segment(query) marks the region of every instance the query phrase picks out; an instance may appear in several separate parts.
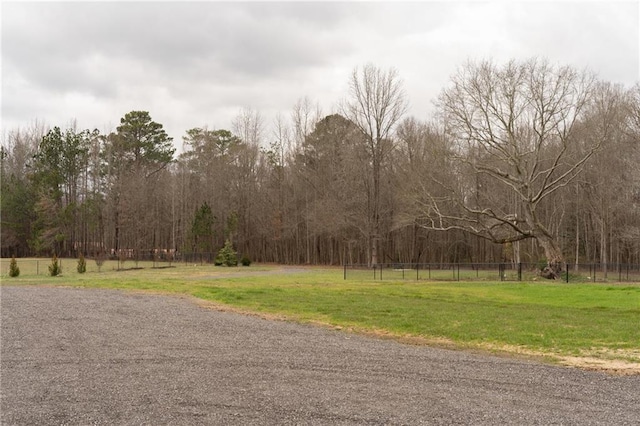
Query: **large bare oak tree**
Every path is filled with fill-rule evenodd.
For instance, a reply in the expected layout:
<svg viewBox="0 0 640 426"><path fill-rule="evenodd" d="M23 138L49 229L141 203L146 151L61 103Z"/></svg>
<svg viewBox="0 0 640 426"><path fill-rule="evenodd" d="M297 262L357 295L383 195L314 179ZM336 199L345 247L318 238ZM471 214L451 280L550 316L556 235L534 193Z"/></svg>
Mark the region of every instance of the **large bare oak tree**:
<svg viewBox="0 0 640 426"><path fill-rule="evenodd" d="M428 202L424 204L424 226L439 230L461 229L497 243L509 243L533 237L542 248L548 262L550 275L556 276L564 259L561 249L538 213L538 207L549 196L572 181L602 144L602 138L593 138L587 146L577 138L576 129L589 103L595 81L591 74L577 71L572 68L553 66L546 61L532 59L523 62L511 61L502 66L486 61L477 63L469 62L454 75L448 88L444 89L439 99L439 107L446 135L453 145L451 153L456 161L458 179L446 181L433 180L437 191L428 190Z"/></svg>

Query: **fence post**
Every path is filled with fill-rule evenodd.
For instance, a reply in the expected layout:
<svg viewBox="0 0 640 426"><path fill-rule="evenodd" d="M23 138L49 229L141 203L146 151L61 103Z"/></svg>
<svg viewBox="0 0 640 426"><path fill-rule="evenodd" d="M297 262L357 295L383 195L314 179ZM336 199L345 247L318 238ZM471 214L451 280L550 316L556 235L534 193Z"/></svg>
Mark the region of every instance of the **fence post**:
<svg viewBox="0 0 640 426"><path fill-rule="evenodd" d="M383 266L384 265L380 264L380 280L382 280L382 272Z"/></svg>
<svg viewBox="0 0 640 426"><path fill-rule="evenodd" d="M565 263L566 277L566 283L569 283L569 270L568 265L569 264Z"/></svg>
<svg viewBox="0 0 640 426"><path fill-rule="evenodd" d="M522 281L522 264L520 261L518 264L518 281Z"/></svg>
<svg viewBox="0 0 640 426"><path fill-rule="evenodd" d="M348 279L347 278L347 265L345 262L344 267L344 280Z"/></svg>
<svg viewBox="0 0 640 426"><path fill-rule="evenodd" d="M416 263L416 281L420 280L419 279L419 263Z"/></svg>

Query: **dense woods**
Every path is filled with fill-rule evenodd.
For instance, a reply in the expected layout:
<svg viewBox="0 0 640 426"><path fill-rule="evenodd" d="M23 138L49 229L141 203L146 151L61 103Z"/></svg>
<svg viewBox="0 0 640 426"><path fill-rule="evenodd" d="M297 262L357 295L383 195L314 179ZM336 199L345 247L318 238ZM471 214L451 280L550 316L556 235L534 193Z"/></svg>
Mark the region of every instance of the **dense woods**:
<svg viewBox="0 0 640 426"><path fill-rule="evenodd" d="M271 123L265 123L259 111L243 108L230 129L209 129L206 124L186 130L181 145L174 142L146 110L125 113L118 127L108 134L75 128L47 127L38 124L4 131L1 155L1 182L2 256L80 256L169 257L216 252L228 242L242 256L261 262L324 264L398 262L499 262L640 263L640 84L627 88L602 81L590 73L534 59L497 64L489 61L467 63L460 68L437 100L435 115L424 120L406 115L408 99L398 72L369 65L355 69L349 80L350 91L339 109L326 115L308 98L303 98Z"/></svg>

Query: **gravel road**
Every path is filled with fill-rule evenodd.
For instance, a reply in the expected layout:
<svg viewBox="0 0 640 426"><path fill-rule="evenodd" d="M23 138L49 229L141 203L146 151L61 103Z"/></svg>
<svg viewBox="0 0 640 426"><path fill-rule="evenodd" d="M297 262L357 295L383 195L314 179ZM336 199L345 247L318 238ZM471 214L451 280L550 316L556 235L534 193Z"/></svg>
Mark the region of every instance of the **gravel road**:
<svg viewBox="0 0 640 426"><path fill-rule="evenodd" d="M409 345L310 326L207 309L186 298L100 290L4 286L0 288L1 327L0 378L2 425L106 425L213 424L220 425L493 424L636 425L640 423L640 376L621 377L511 359Z"/></svg>

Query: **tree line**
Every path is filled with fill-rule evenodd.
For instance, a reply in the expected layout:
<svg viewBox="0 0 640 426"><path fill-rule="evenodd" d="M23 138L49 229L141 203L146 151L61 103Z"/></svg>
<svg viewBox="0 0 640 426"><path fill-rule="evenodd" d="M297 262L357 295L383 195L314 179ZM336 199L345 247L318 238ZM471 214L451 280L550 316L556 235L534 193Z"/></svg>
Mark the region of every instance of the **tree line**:
<svg viewBox="0 0 640 426"><path fill-rule="evenodd" d="M216 252L228 242L240 254L259 262L324 264L410 262L542 262L548 264L552 275L558 263L640 263L640 84L627 88L598 79L592 73L535 59L497 64L491 61L466 62L452 77L435 102L435 113L425 121L407 115L408 99L397 71L368 65L354 69L349 78L349 92L339 108L327 116L309 98L301 98L287 115L277 115L269 134L258 110L242 109L229 129L210 129L206 126L188 129L182 139L182 152L177 155L172 139L146 110L125 113L115 131L105 134L94 131L36 125L9 131L3 136L1 176L2 257L48 255L69 256L139 256L143 253L166 256Z"/></svg>

